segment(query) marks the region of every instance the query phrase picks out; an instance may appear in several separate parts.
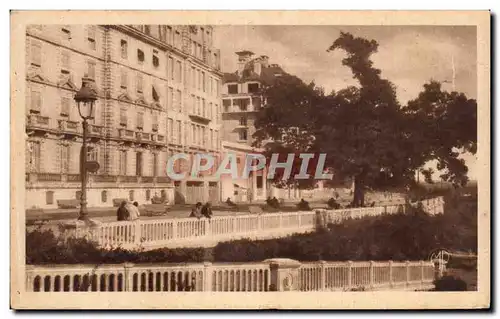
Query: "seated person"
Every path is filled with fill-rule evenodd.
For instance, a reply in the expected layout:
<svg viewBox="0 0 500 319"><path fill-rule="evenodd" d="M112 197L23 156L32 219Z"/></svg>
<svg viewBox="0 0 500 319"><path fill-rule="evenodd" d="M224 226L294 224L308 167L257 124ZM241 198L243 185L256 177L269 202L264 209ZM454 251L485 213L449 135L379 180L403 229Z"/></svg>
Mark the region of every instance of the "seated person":
<svg viewBox="0 0 500 319"><path fill-rule="evenodd" d="M202 214L202 206L203 206L201 202L197 202L194 208L193 208L189 217L192 217L200 219L203 215Z"/></svg>
<svg viewBox="0 0 500 319"><path fill-rule="evenodd" d="M301 210L311 210L311 209L308 202L303 199L301 199L301 200L297 205L298 209Z"/></svg>
<svg viewBox="0 0 500 319"><path fill-rule="evenodd" d="M339 209L340 208L340 204L336 202L337 201L333 198L330 198L327 203L329 208L335 209Z"/></svg>
<svg viewBox="0 0 500 319"><path fill-rule="evenodd" d="M277 208L281 207L280 206L280 203L276 197L273 197L272 200L272 207Z"/></svg>
<svg viewBox="0 0 500 319"><path fill-rule="evenodd" d="M208 202L202 207L201 212L201 214L205 217L210 219L213 215L213 213L211 208L211 204L212 203Z"/></svg>
<svg viewBox="0 0 500 319"><path fill-rule="evenodd" d="M230 198L228 197L226 201L226 204L230 206L235 206L237 205L233 202L232 202Z"/></svg>

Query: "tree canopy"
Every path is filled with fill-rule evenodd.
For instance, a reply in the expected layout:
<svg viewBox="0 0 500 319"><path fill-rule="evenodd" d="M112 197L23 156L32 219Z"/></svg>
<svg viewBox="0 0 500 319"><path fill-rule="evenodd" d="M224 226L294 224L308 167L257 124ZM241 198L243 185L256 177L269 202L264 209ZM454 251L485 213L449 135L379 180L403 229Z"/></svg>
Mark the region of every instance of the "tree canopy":
<svg viewBox="0 0 500 319"><path fill-rule="evenodd" d="M366 188L410 187L415 183L415 173L420 170L429 182L432 171L423 168L428 161L436 160L443 180L451 182L456 185L464 185L467 181L467 166L459 156L461 152L476 152L477 128L476 101L468 98L463 93L443 91L440 83L434 81L424 84L422 92L414 99L402 106L398 101L394 84L381 76L381 71L373 66L371 56L377 52L378 45L376 41L356 37L348 33L342 33L326 51L342 50L347 54L341 64L350 68L358 84L327 94L313 83L307 84L293 75L285 74L268 83L263 92L266 102L255 123L256 128L255 139L258 146L264 145L267 153L290 151L312 153L327 153L326 167L334 172L336 179L353 179L355 187L353 205L364 205L364 192ZM314 182L313 178L299 183L292 178L285 182L303 187L310 187ZM298 171L301 161L295 161L294 170Z"/></svg>

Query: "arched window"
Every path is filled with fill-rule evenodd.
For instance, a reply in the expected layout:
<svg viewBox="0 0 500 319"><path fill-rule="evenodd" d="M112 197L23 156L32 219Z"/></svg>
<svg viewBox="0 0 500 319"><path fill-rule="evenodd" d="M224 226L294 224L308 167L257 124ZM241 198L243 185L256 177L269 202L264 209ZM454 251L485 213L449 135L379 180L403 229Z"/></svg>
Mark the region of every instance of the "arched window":
<svg viewBox="0 0 500 319"><path fill-rule="evenodd" d="M103 190L101 193L101 199L102 203L106 203L107 201L107 191Z"/></svg>
<svg viewBox="0 0 500 319"><path fill-rule="evenodd" d="M81 191L76 191L75 193L75 197L78 201L79 200L81 199L81 195L82 195Z"/></svg>
<svg viewBox="0 0 500 319"><path fill-rule="evenodd" d="M161 197L162 199L166 199L166 195L167 197L166 192L165 190L161 190Z"/></svg>
<svg viewBox="0 0 500 319"><path fill-rule="evenodd" d="M52 205L54 201L54 192L52 191L47 191L46 194L46 204L48 205Z"/></svg>
<svg viewBox="0 0 500 319"><path fill-rule="evenodd" d="M134 201L134 190L131 190L129 193L129 199L130 201Z"/></svg>
<svg viewBox="0 0 500 319"><path fill-rule="evenodd" d="M149 201L151 197L151 192L148 188L148 190L146 190L146 201Z"/></svg>

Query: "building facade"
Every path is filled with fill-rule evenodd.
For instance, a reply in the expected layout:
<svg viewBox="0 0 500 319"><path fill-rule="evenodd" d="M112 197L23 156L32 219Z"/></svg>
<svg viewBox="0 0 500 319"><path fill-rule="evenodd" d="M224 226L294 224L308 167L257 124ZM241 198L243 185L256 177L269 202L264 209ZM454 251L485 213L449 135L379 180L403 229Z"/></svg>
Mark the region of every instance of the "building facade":
<svg viewBox="0 0 500 319"><path fill-rule="evenodd" d="M254 57L254 52L246 51L236 52L238 69L233 73L224 73L222 95L222 104L223 138L224 142L223 149L226 153L235 153L240 158L244 158L245 154L258 152L262 151L251 147L254 141L252 137L255 132L255 122L258 112L265 102L262 92L263 85L270 83L274 78L285 74L284 70L277 64L269 64L269 58L265 56ZM228 197L233 200L247 202L264 200L268 197L287 198L295 198L295 192L285 192L272 186L267 179L267 172L263 170L251 174L248 180L238 180L237 182L225 179L221 181L223 189L223 199Z"/></svg>
<svg viewBox="0 0 500 319"><path fill-rule="evenodd" d="M127 25L31 25L26 30L26 208L59 208L63 202L80 200L80 154L82 139L81 119L73 97L80 87L82 77L86 76L91 79L98 94L93 118L90 122L87 159L99 162L101 168L89 176L87 199L90 207L112 206L114 201L123 199L147 203L155 196L173 202L177 201L220 200L220 186L218 182L202 176L174 182L167 177L167 159L177 152L190 153L207 152L218 155L221 151L221 91L220 52L212 45L213 29L209 26ZM184 171L189 164L178 162L175 169Z"/></svg>

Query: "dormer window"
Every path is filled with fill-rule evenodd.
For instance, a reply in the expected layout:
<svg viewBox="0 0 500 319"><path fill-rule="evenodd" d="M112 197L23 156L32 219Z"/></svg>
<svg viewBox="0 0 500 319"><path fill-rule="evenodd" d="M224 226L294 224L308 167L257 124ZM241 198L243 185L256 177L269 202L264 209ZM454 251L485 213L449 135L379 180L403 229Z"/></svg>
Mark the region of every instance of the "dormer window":
<svg viewBox="0 0 500 319"><path fill-rule="evenodd" d="M121 49L121 56L124 60L125 59L127 58L128 48L127 41L123 40L122 39L120 43Z"/></svg>
<svg viewBox="0 0 500 319"><path fill-rule="evenodd" d="M69 26L68 25L64 25L61 29L63 36L65 39L70 40L71 38L71 31Z"/></svg>
<svg viewBox="0 0 500 319"><path fill-rule="evenodd" d="M153 99L155 102L159 102L160 101L160 97L156 90L154 86L152 88L152 95Z"/></svg>
<svg viewBox="0 0 500 319"><path fill-rule="evenodd" d="M31 44L31 65L38 67L42 66L41 65L42 58L41 55L41 43L33 41Z"/></svg>
<svg viewBox="0 0 500 319"><path fill-rule="evenodd" d="M159 67L159 63L158 52L159 51L153 50L152 62L154 67Z"/></svg>
<svg viewBox="0 0 500 319"><path fill-rule="evenodd" d="M70 72L70 53L67 51L63 51L61 54L61 73L64 74L69 74Z"/></svg>
<svg viewBox="0 0 500 319"><path fill-rule="evenodd" d="M92 50L96 50L96 27L94 26L89 26L87 30L88 34L87 35L87 39L89 47Z"/></svg>
<svg viewBox="0 0 500 319"><path fill-rule="evenodd" d="M137 52L137 57L139 62L142 63L144 62L145 58L144 52L142 50L138 49Z"/></svg>

